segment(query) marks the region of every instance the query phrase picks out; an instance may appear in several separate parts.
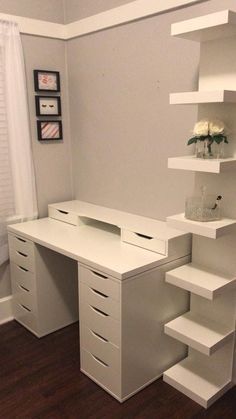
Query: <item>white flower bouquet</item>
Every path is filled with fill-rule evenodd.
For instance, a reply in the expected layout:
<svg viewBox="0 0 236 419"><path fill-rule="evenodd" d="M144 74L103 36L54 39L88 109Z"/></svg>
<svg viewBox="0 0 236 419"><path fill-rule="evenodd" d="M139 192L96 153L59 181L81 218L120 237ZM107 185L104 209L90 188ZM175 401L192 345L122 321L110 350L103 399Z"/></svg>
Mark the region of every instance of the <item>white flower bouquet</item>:
<svg viewBox="0 0 236 419"><path fill-rule="evenodd" d="M222 121L218 120L214 120L210 121L206 119L204 119L199 121L195 124L193 132L194 136L189 139L187 144L189 145L197 142L198 141L203 141L207 140L208 142L208 146L211 146L212 143L215 142L218 144L222 143L220 142L228 143L227 137L225 134L225 125Z"/></svg>
<svg viewBox="0 0 236 419"><path fill-rule="evenodd" d="M189 139L187 144L190 145L194 143L196 144L196 157L210 158L214 157L218 158L223 157L223 151L222 147L224 143L228 143L226 132L225 124L221 121L216 119L211 121L207 119L204 119L199 121L195 124L193 132L194 136ZM217 147L216 153L212 152L212 144L215 143L214 149ZM220 146L221 150L218 150ZM216 154L216 156L213 155Z"/></svg>

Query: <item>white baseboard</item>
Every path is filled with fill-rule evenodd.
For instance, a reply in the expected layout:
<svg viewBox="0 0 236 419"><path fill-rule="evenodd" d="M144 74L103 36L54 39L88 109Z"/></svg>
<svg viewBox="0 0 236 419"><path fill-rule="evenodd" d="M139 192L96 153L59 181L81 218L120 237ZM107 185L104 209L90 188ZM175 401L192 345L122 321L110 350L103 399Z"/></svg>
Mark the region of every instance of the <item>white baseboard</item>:
<svg viewBox="0 0 236 419"><path fill-rule="evenodd" d="M12 302L12 296L6 296L8 297L1 298L0 301L0 325L12 320L13 320Z"/></svg>

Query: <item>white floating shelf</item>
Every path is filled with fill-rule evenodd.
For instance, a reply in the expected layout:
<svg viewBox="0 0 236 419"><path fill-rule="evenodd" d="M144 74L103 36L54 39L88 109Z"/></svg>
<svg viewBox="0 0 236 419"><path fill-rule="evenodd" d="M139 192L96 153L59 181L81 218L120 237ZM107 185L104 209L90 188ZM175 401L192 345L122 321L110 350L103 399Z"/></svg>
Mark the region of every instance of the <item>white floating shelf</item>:
<svg viewBox="0 0 236 419"><path fill-rule="evenodd" d="M232 277L220 274L207 269L207 268L196 265L192 263L188 263L190 264L183 265L166 273L166 282L179 287L193 293L210 300L212 300L223 293L230 291L236 287L236 277Z"/></svg>
<svg viewBox="0 0 236 419"><path fill-rule="evenodd" d="M171 35L182 38L198 42L208 41L227 37L231 37L236 35L236 13L227 9L222 11L218 12L183 21L176 23L172 24L171 29Z"/></svg>
<svg viewBox="0 0 236 419"><path fill-rule="evenodd" d="M178 214L171 216L167 217L167 222L169 226L177 229L195 234L200 235L214 239L229 233L235 230L236 226L236 220L226 218L222 218L221 220L206 222L193 221L185 218L184 212L180 214Z"/></svg>
<svg viewBox="0 0 236 419"><path fill-rule="evenodd" d="M176 157L168 158L168 168L175 169L193 171L213 173L220 173L230 171L236 169L236 158L214 159L205 159L197 158L194 156L182 156L180 157Z"/></svg>
<svg viewBox="0 0 236 419"><path fill-rule="evenodd" d="M187 358L182 361L165 372L163 376L164 381L171 385L178 390L205 408L207 408L233 386L230 380L226 381L219 373L218 375L214 368L203 368L198 362L189 358Z"/></svg>
<svg viewBox="0 0 236 419"><path fill-rule="evenodd" d="M199 316L199 314L193 313L190 311L166 324L164 328L166 334L180 341L206 355L211 355L217 350L225 344L228 340L234 336L234 330L229 330L229 328L225 326L204 317Z"/></svg>
<svg viewBox="0 0 236 419"><path fill-rule="evenodd" d="M170 104L177 105L194 104L215 103L236 103L236 91L226 90L206 91L202 90L200 91L173 93L170 94Z"/></svg>

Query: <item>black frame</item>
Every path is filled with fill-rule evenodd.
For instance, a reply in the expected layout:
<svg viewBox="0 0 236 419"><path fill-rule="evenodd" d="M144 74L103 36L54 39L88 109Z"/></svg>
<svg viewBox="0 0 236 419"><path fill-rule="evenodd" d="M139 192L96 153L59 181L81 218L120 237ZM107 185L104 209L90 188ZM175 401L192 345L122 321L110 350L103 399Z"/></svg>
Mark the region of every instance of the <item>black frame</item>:
<svg viewBox="0 0 236 419"><path fill-rule="evenodd" d="M34 87L36 92L60 92L60 75L58 71L40 70L34 70ZM52 74L56 76L56 89L43 89L39 87L39 74Z"/></svg>
<svg viewBox="0 0 236 419"><path fill-rule="evenodd" d="M55 141L62 140L63 138L62 125L62 121L54 120L38 120L37 122L37 126L38 140L41 141ZM43 124L44 123L57 123L59 126L59 137L57 138L42 138L42 128L41 124Z"/></svg>
<svg viewBox="0 0 236 419"><path fill-rule="evenodd" d="M53 116L51 117L57 116L61 116L61 101L60 96L35 96L36 115L37 116ZM56 113L40 113L40 101L44 99L49 99L54 100L57 102L57 106L58 112Z"/></svg>

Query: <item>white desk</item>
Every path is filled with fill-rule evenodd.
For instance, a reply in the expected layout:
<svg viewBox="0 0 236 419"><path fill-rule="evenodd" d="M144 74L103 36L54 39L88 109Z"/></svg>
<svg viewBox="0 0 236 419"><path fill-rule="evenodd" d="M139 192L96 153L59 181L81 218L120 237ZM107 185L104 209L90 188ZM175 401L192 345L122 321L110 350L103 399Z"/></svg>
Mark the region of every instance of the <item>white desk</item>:
<svg viewBox="0 0 236 419"><path fill-rule="evenodd" d="M78 314L77 261L79 269L79 300L81 370L120 401L123 401L162 375L163 371L185 356L185 346L164 335L163 324L186 311L188 304L188 293L164 283L165 272L189 261L189 235L167 228L165 223L112 210L77 201L54 205L52 215L77 225L73 225L51 218L47 218L9 226L9 237L12 281L15 318L39 338L77 320ZM136 235L140 232L137 238L139 246L143 241L166 250L166 254L160 254L121 241L119 228L101 221L117 224L123 229ZM153 239L145 238L145 234L154 234Z"/></svg>

